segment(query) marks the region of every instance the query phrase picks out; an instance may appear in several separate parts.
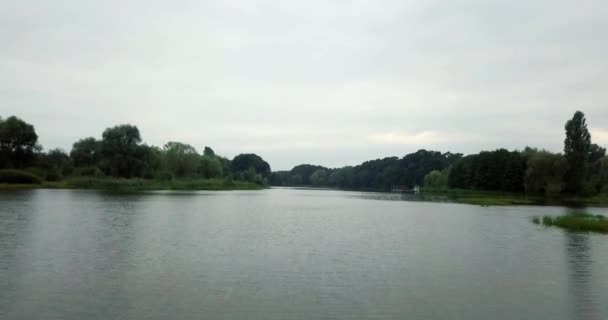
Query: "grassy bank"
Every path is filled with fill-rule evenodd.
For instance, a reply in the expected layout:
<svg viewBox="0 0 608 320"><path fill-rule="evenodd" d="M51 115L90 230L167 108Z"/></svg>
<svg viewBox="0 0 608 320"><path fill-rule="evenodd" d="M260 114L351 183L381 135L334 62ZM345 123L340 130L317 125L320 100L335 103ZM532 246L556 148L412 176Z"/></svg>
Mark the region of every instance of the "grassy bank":
<svg viewBox="0 0 608 320"><path fill-rule="evenodd" d="M579 232L587 232L608 233L608 219L601 215L591 215L583 213L570 215L553 217L552 216L534 217L531 221L536 224L541 224L548 227L553 226L559 227L570 231Z"/></svg>
<svg viewBox="0 0 608 320"><path fill-rule="evenodd" d="M248 182L217 179L185 179L165 180L129 179L107 178L95 178L79 177L77 178L66 178L65 180L54 182L44 182L37 184L0 184L0 189L27 189L34 188L57 189L85 189L104 190L122 192L151 191L156 190L254 190L258 190L266 187Z"/></svg>
<svg viewBox="0 0 608 320"><path fill-rule="evenodd" d="M545 204L546 199L538 196L528 196L523 194L483 191L452 189L434 189L424 188L421 193L425 200L439 200L470 204L486 206L524 205Z"/></svg>
<svg viewBox="0 0 608 320"><path fill-rule="evenodd" d="M608 206L608 195L599 195L587 197L566 195L558 197L550 198L539 195L529 195L518 193L511 193L484 191L455 189L430 189L426 188L422 190L422 196L430 201L435 200L451 201L461 203L489 206L520 205L547 205L590 206Z"/></svg>

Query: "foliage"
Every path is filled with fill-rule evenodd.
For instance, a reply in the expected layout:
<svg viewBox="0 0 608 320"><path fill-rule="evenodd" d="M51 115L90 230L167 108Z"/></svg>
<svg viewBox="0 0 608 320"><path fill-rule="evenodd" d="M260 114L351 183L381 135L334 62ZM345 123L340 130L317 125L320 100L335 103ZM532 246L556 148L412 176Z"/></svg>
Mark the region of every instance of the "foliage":
<svg viewBox="0 0 608 320"><path fill-rule="evenodd" d="M522 153L515 151L511 152L505 149L499 149L494 151L484 151L474 155L470 155L461 159L455 163L450 171L448 178L448 184L450 188L502 191L511 192L523 192L523 179L526 168L525 161L525 157Z"/></svg>
<svg viewBox="0 0 608 320"><path fill-rule="evenodd" d="M0 169L0 183L13 184L38 184L42 183L42 178L30 172L25 171L21 170L9 169Z"/></svg>
<svg viewBox="0 0 608 320"><path fill-rule="evenodd" d="M204 149L203 155L206 156L210 157L214 157L216 156L215 153L211 147L205 146Z"/></svg>
<svg viewBox="0 0 608 320"><path fill-rule="evenodd" d="M271 172L270 165L260 157L255 154L238 154L232 161L232 170L233 174L241 180L249 181L251 182L255 181L263 183L263 179L270 177Z"/></svg>
<svg viewBox="0 0 608 320"><path fill-rule="evenodd" d="M162 154L163 167L172 173L176 177L181 177L192 176L196 174L199 164L199 156L195 148L190 145L178 142L169 142L163 147Z"/></svg>
<svg viewBox="0 0 608 320"><path fill-rule="evenodd" d="M538 151L532 153L528 158L524 184L526 193L543 193L549 196L557 196L562 192L564 185L564 177L568 169L568 161L561 155L552 153L545 151Z"/></svg>
<svg viewBox="0 0 608 320"><path fill-rule="evenodd" d="M419 150L402 158L392 157L368 161L354 167L349 166L337 169L331 169L316 165L303 164L295 167L291 170L273 173L270 180L272 185L331 187L350 189L373 190L390 190L392 185L398 185L410 187L423 184L425 175L431 171L444 169L460 158L461 154L443 153L435 151Z"/></svg>
<svg viewBox="0 0 608 320"><path fill-rule="evenodd" d="M160 190L255 190L263 187L254 183L239 181L234 181L227 179L200 179L160 180L152 180L136 178L129 179L119 178L82 178L70 178L65 180L59 184L51 185L51 187L60 188L94 189L121 192L130 192Z"/></svg>
<svg viewBox="0 0 608 320"><path fill-rule="evenodd" d="M591 136L588 130L584 113L576 111L572 119L568 120L565 125L566 137L564 144L564 152L569 164L569 169L566 175L566 190L572 193L580 193L583 189L585 174L585 167L590 154L591 146Z"/></svg>
<svg viewBox="0 0 608 320"><path fill-rule="evenodd" d="M101 157L100 153L101 149L101 143L92 137L88 137L80 140L74 143L72 149L70 153L70 158L72 159L74 166L79 167L86 167L93 166L97 165Z"/></svg>
<svg viewBox="0 0 608 320"><path fill-rule="evenodd" d="M424 187L432 189L448 189L448 178L450 169L448 168L441 171L435 170L426 175L424 179Z"/></svg>
<svg viewBox="0 0 608 320"><path fill-rule="evenodd" d="M98 167L94 166L90 166L86 167L79 167L74 169L72 175L78 177L100 177L104 176L104 174Z"/></svg>
<svg viewBox="0 0 608 320"><path fill-rule="evenodd" d="M14 116L4 119L0 118L0 168L23 168L30 164L34 159L34 154L38 137L33 126Z"/></svg>
<svg viewBox="0 0 608 320"><path fill-rule="evenodd" d="M591 215L583 213L555 217L549 216L542 216L542 224L546 226L556 226L574 232L589 232L608 233L608 219L601 215ZM539 218L536 217L532 219L534 223L539 224L540 222Z"/></svg>
<svg viewBox="0 0 608 320"><path fill-rule="evenodd" d="M100 166L105 173L112 176L125 178L142 177L144 172L144 159L149 148L140 146L141 140L139 131L136 126L125 124L106 129L103 133L101 144L101 159Z"/></svg>
<svg viewBox="0 0 608 320"><path fill-rule="evenodd" d="M200 163L198 169L199 175L205 178L219 178L223 176L223 170L221 161L217 157L208 155L205 155L200 158Z"/></svg>

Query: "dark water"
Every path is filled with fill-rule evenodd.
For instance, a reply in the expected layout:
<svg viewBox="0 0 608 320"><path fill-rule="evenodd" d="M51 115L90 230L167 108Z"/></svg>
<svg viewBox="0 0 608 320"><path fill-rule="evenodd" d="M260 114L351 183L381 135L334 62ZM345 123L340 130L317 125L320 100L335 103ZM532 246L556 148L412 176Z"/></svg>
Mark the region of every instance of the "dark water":
<svg viewBox="0 0 608 320"><path fill-rule="evenodd" d="M484 207L454 204L400 201L400 195L312 190L275 189L255 192L229 192L157 193L137 195L113 195L87 191L44 190L0 192L0 319L532 319L608 319L608 236L568 233L558 229L538 227L530 222L530 216L546 214L566 214L568 209L555 207ZM588 212L607 214L606 209L593 209Z"/></svg>

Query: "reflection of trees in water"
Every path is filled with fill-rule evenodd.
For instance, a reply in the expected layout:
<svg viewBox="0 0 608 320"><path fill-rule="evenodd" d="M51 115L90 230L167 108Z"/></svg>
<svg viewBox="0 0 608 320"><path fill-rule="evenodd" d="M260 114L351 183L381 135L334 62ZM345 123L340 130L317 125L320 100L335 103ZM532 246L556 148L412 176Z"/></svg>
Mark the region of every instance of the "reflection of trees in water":
<svg viewBox="0 0 608 320"><path fill-rule="evenodd" d="M568 262L569 274L569 293L571 297L570 301L574 304L572 311L573 313L573 319L584 319L586 320L599 319L592 291L593 284L592 271L592 263L591 248L589 236L585 234L566 232L566 250Z"/></svg>

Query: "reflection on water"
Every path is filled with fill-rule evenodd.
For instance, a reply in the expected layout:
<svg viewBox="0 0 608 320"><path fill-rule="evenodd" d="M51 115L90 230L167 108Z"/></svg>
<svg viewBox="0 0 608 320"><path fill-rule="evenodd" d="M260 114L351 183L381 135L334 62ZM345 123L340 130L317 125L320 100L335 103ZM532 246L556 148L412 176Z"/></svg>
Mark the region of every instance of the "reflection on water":
<svg viewBox="0 0 608 320"><path fill-rule="evenodd" d="M566 250L569 270L568 291L574 304L573 313L573 319L590 320L597 319L596 304L592 290L592 281L594 281L592 271L593 259L591 255L591 245L588 234L565 232L566 242Z"/></svg>

